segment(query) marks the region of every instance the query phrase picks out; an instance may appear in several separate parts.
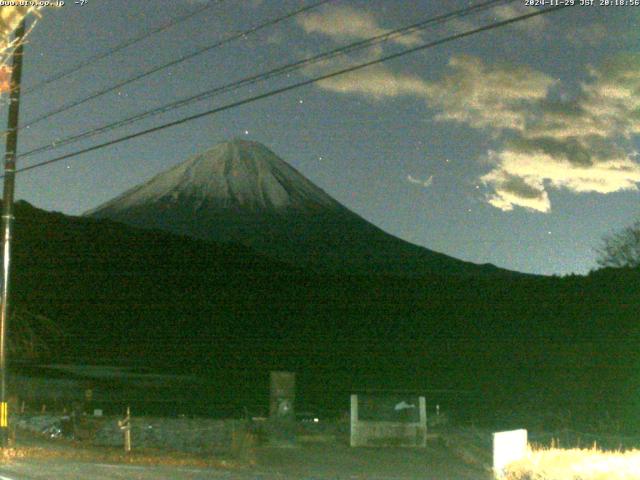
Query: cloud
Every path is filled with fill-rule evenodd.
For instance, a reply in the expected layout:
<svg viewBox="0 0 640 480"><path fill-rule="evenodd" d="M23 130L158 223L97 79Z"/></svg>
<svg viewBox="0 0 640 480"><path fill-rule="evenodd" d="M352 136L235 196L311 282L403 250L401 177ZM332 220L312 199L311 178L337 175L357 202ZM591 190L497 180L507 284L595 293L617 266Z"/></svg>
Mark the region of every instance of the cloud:
<svg viewBox="0 0 640 480"><path fill-rule="evenodd" d="M530 177L526 178L519 175L513 175L502 169L498 168L480 178L484 183L489 185L493 188L495 193L490 194L487 198L488 202L495 207L505 211L513 210L514 205L517 205L541 212L548 212L551 208L547 192L545 190L542 180L536 177Z"/></svg>
<svg viewBox="0 0 640 480"><path fill-rule="evenodd" d="M447 24L448 29L455 33L460 33L470 31L494 23L508 20L535 12L531 8L520 4L510 4L508 5L499 5L481 13L475 14L473 18L464 17L451 19ZM524 20L512 23L508 27L531 35L540 36L549 25L549 21L541 16L536 16Z"/></svg>
<svg viewBox="0 0 640 480"><path fill-rule="evenodd" d="M565 87L559 80L527 66L503 64L487 65L475 57L460 55L450 58L447 73L433 82L416 75L392 70L384 65L376 65L360 71L319 82L320 88L345 94L356 94L379 100L412 95L423 100L434 110L436 121L460 123L486 132L501 145L488 153L491 168L480 180L493 190L486 197L488 204L505 211L520 207L540 212L551 211L550 191L562 189L576 194L589 192L603 194L637 190L640 182L640 164L634 152L633 140L640 134L640 54L622 54L610 58L598 67L588 66L588 78L569 92L563 90L559 96L557 87Z"/></svg>
<svg viewBox="0 0 640 480"><path fill-rule="evenodd" d="M331 78L318 82L318 86L323 89L345 94L347 93L364 95L376 100L404 95L422 96L426 94L427 88L426 82L418 76L414 75L397 73L382 65L374 65L374 66L355 72Z"/></svg>
<svg viewBox="0 0 640 480"><path fill-rule="evenodd" d="M590 72L594 79L593 83L582 85L583 94L579 101L589 118L598 119L604 131L611 135L621 134L628 138L632 135L640 133L640 54L622 54L609 59L598 69L591 67Z"/></svg>
<svg viewBox="0 0 640 480"><path fill-rule="evenodd" d="M504 21L533 12L531 8L521 4L509 4L494 7L492 13L497 21ZM530 34L539 35L549 24L548 20L539 15L512 24L512 27Z"/></svg>
<svg viewBox="0 0 640 480"><path fill-rule="evenodd" d="M422 180L415 177L409 174L406 178L408 182L415 184L420 185L426 188L430 187L433 183L433 175L430 175L426 180Z"/></svg>
<svg viewBox="0 0 640 480"><path fill-rule="evenodd" d="M526 129L526 117L529 103L544 99L555 80L544 74L533 70L525 66L515 67L508 65L498 65L491 68L487 67L478 58L462 55L452 57L449 62L451 73L440 80L429 84L427 99L430 105L440 109L437 119L466 123L475 128L507 129L522 130Z"/></svg>
<svg viewBox="0 0 640 480"><path fill-rule="evenodd" d="M393 71L383 64L377 64L366 68L320 81L315 84L319 88L341 94L355 94L365 96L373 100L379 100L406 95L415 96L425 96L427 89L427 84L419 75L406 74ZM379 58L382 54L382 47L378 46L361 55L356 59L344 55L328 60L323 61L304 69L304 73L311 77L347 68L353 65L368 62Z"/></svg>
<svg viewBox="0 0 640 480"><path fill-rule="evenodd" d="M417 75L394 71L382 64L376 65L351 73L318 82L318 87L335 92L367 96L377 100L407 95L423 98L430 106L439 110L437 119L467 123L475 128L504 128L524 130L526 108L522 108L526 103L544 99L555 80L527 67L514 67L505 65L488 68L478 58L463 55L450 58L448 67L452 73L435 82L429 82ZM310 76L326 71L332 71L352 64L343 57L306 70ZM359 60L363 62L379 57L381 51L376 51Z"/></svg>
<svg viewBox="0 0 640 480"><path fill-rule="evenodd" d="M326 7L319 12L308 13L298 18L298 23L307 34L320 34L328 37L335 41L350 40L361 40L388 33L389 30L382 28L374 15L370 12L344 5ZM391 41L404 46L414 46L423 42L418 32L414 32L406 35L394 37Z"/></svg>
<svg viewBox="0 0 640 480"><path fill-rule="evenodd" d="M556 156L541 152L523 152L516 150L507 149L499 152L490 152L490 157L496 166L493 170L481 177L482 181L493 188L494 192L486 198L490 204L504 211L509 211L518 206L541 212L550 212L551 206L548 195L548 189L566 189L575 193L593 192L603 194L627 190L636 191L640 178L640 165L632 160L629 155L595 162L589 166L572 163Z"/></svg>
<svg viewBox="0 0 640 480"><path fill-rule="evenodd" d="M423 97L426 93L426 83L420 76L395 72L382 63L366 68L317 82L316 87L337 93L362 95L373 100L379 100L407 95ZM307 33L319 33L338 41L344 39L361 39L389 32L381 27L371 13L346 6L326 7L322 12L308 14L297 21ZM348 55L344 54L315 63L302 70L309 77L317 76L379 59L384 53L383 44L377 44L360 53ZM407 46L422 42L419 37L414 34L404 37L397 37L392 40Z"/></svg>
<svg viewBox="0 0 640 480"><path fill-rule="evenodd" d="M637 189L640 182L640 165L635 159L630 139L640 132L640 55L622 55L609 60L599 68L589 67L590 81L581 84L572 99L561 101L549 100L549 90L556 82L540 73L530 71L527 75L537 79L538 88L522 90L520 96L511 89L524 86L523 69L510 81L503 68L488 68L475 61L453 62L453 74L438 83L443 95L433 97L442 111L436 118L467 124L474 128L487 128L503 140L502 148L488 153L493 169L480 179L494 190L487 197L488 203L506 212L517 206L540 212L548 212L552 209L548 193L552 189L562 189L575 193L593 192L603 194ZM447 93L445 85L457 85ZM486 74L490 80L484 83L481 77Z"/></svg>

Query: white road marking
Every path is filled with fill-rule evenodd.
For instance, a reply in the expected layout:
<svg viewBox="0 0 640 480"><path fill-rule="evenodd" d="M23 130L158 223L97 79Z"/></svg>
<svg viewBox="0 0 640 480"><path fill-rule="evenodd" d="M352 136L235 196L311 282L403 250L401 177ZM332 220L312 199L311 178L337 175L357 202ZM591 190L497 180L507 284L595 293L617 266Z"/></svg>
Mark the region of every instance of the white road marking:
<svg viewBox="0 0 640 480"><path fill-rule="evenodd" d="M143 466L128 465L108 464L93 464L97 467L108 468L119 468L123 469L140 470L144 470L149 467Z"/></svg>
<svg viewBox="0 0 640 480"><path fill-rule="evenodd" d="M160 465L150 465L140 466L132 465L110 464L94 464L96 467L109 468L136 470L148 471L151 469L161 469L166 466ZM211 470L208 469L200 468L176 467L172 469L183 472L196 473L207 473ZM0 480L5 480L1 477L0 475ZM13 480L12 478L7 480Z"/></svg>

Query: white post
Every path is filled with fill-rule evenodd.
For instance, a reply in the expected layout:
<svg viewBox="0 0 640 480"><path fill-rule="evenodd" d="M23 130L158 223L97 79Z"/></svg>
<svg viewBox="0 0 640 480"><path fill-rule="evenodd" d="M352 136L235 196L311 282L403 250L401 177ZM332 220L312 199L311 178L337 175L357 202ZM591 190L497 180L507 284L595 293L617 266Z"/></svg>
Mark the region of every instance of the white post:
<svg viewBox="0 0 640 480"><path fill-rule="evenodd" d="M499 432L493 433L493 468L495 476L500 479L505 477L505 468L511 463L519 460L525 457L527 452L527 430L524 429L509 431Z"/></svg>
<svg viewBox="0 0 640 480"><path fill-rule="evenodd" d="M122 421L118 421L119 428L123 431L124 441L124 449L128 454L131 450L131 429L130 406L127 407L127 412L126 416Z"/></svg>
<svg viewBox="0 0 640 480"><path fill-rule="evenodd" d="M424 396L419 396L419 407L420 423L420 427L423 432L423 437L421 442L421 446L426 447L427 431L427 421L426 404L426 400Z"/></svg>
<svg viewBox="0 0 640 480"><path fill-rule="evenodd" d="M350 446L354 447L358 446L358 431L357 427L358 421L358 394L352 394L350 398L351 404L351 417L350 434Z"/></svg>

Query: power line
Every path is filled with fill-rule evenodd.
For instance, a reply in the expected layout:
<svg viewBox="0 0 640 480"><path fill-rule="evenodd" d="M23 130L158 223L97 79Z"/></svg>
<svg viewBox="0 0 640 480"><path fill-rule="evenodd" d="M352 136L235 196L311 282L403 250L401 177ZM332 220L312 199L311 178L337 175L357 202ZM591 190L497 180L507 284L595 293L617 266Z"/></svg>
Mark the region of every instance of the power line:
<svg viewBox="0 0 640 480"><path fill-rule="evenodd" d="M436 23L444 23L450 20L488 9L502 3L512 3L517 0L491 0L483 3L438 16L404 27L399 28L382 34L297 61L277 68L188 97L161 106L109 124L93 129L44 145L23 153L18 157L22 158L47 151L107 132L163 113L225 93L275 77L299 70L304 67L347 53L370 47L382 42L423 29Z"/></svg>
<svg viewBox="0 0 640 480"><path fill-rule="evenodd" d="M479 33L491 30L531 18L566 8L569 5L561 5L548 8L502 21L450 36L396 53L387 55L380 58L309 79L284 87L238 101L197 114L191 115L175 121L167 123L115 139L25 167L16 170L17 173L35 169L117 144L168 128L180 125L191 121L218 113L266 98L274 96L324 80L359 70L416 52L431 48Z"/></svg>
<svg viewBox="0 0 640 480"><path fill-rule="evenodd" d="M142 79L164 69L171 67L209 51L222 46L230 42L247 36L265 28L269 27L295 16L335 0L320 0L320 1L288 13L284 15L260 24L242 32L231 35L211 45L199 49L191 53L169 62L145 71L116 84L105 88L78 100L76 100L35 118L19 128L25 128L30 127L44 120L68 110L123 87L129 84Z"/></svg>
<svg viewBox="0 0 640 480"><path fill-rule="evenodd" d="M168 22L129 40L124 41L113 48L102 53L97 54L86 59L67 69L55 74L23 91L23 95L28 94L40 89L45 86L69 76L84 68L142 41L154 35L162 32L199 14L224 0L212 0L205 5L185 15L175 18Z"/></svg>
<svg viewBox="0 0 640 480"><path fill-rule="evenodd" d="M454 17L463 16L486 9L500 3L511 3L516 0L492 0L484 3L445 14L405 27L390 31L372 38L350 44L321 54L306 58L294 63L285 65L278 68L212 89L193 96L182 99L107 125L65 138L23 153L20 157L24 157L43 152L87 138L163 113L200 101L210 98L218 94L227 92L300 69L305 66L356 50L369 47L396 37L422 29L432 24L447 21Z"/></svg>

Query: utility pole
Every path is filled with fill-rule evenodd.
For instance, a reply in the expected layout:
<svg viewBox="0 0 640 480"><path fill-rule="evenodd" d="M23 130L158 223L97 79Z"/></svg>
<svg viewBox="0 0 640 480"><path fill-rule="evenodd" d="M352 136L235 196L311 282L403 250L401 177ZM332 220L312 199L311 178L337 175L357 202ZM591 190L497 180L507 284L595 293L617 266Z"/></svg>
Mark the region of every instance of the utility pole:
<svg viewBox="0 0 640 480"><path fill-rule="evenodd" d="M19 105L21 84L23 49L23 40L25 32L25 20L22 20L14 35L16 46L12 56L12 69L10 87L10 99L4 168L4 177L2 215L2 245L3 259L0 313L0 447L7 448L9 439L7 393L6 385L6 354L7 332L9 320L10 249L11 244L13 220L13 209L15 184L16 159L18 135Z"/></svg>

